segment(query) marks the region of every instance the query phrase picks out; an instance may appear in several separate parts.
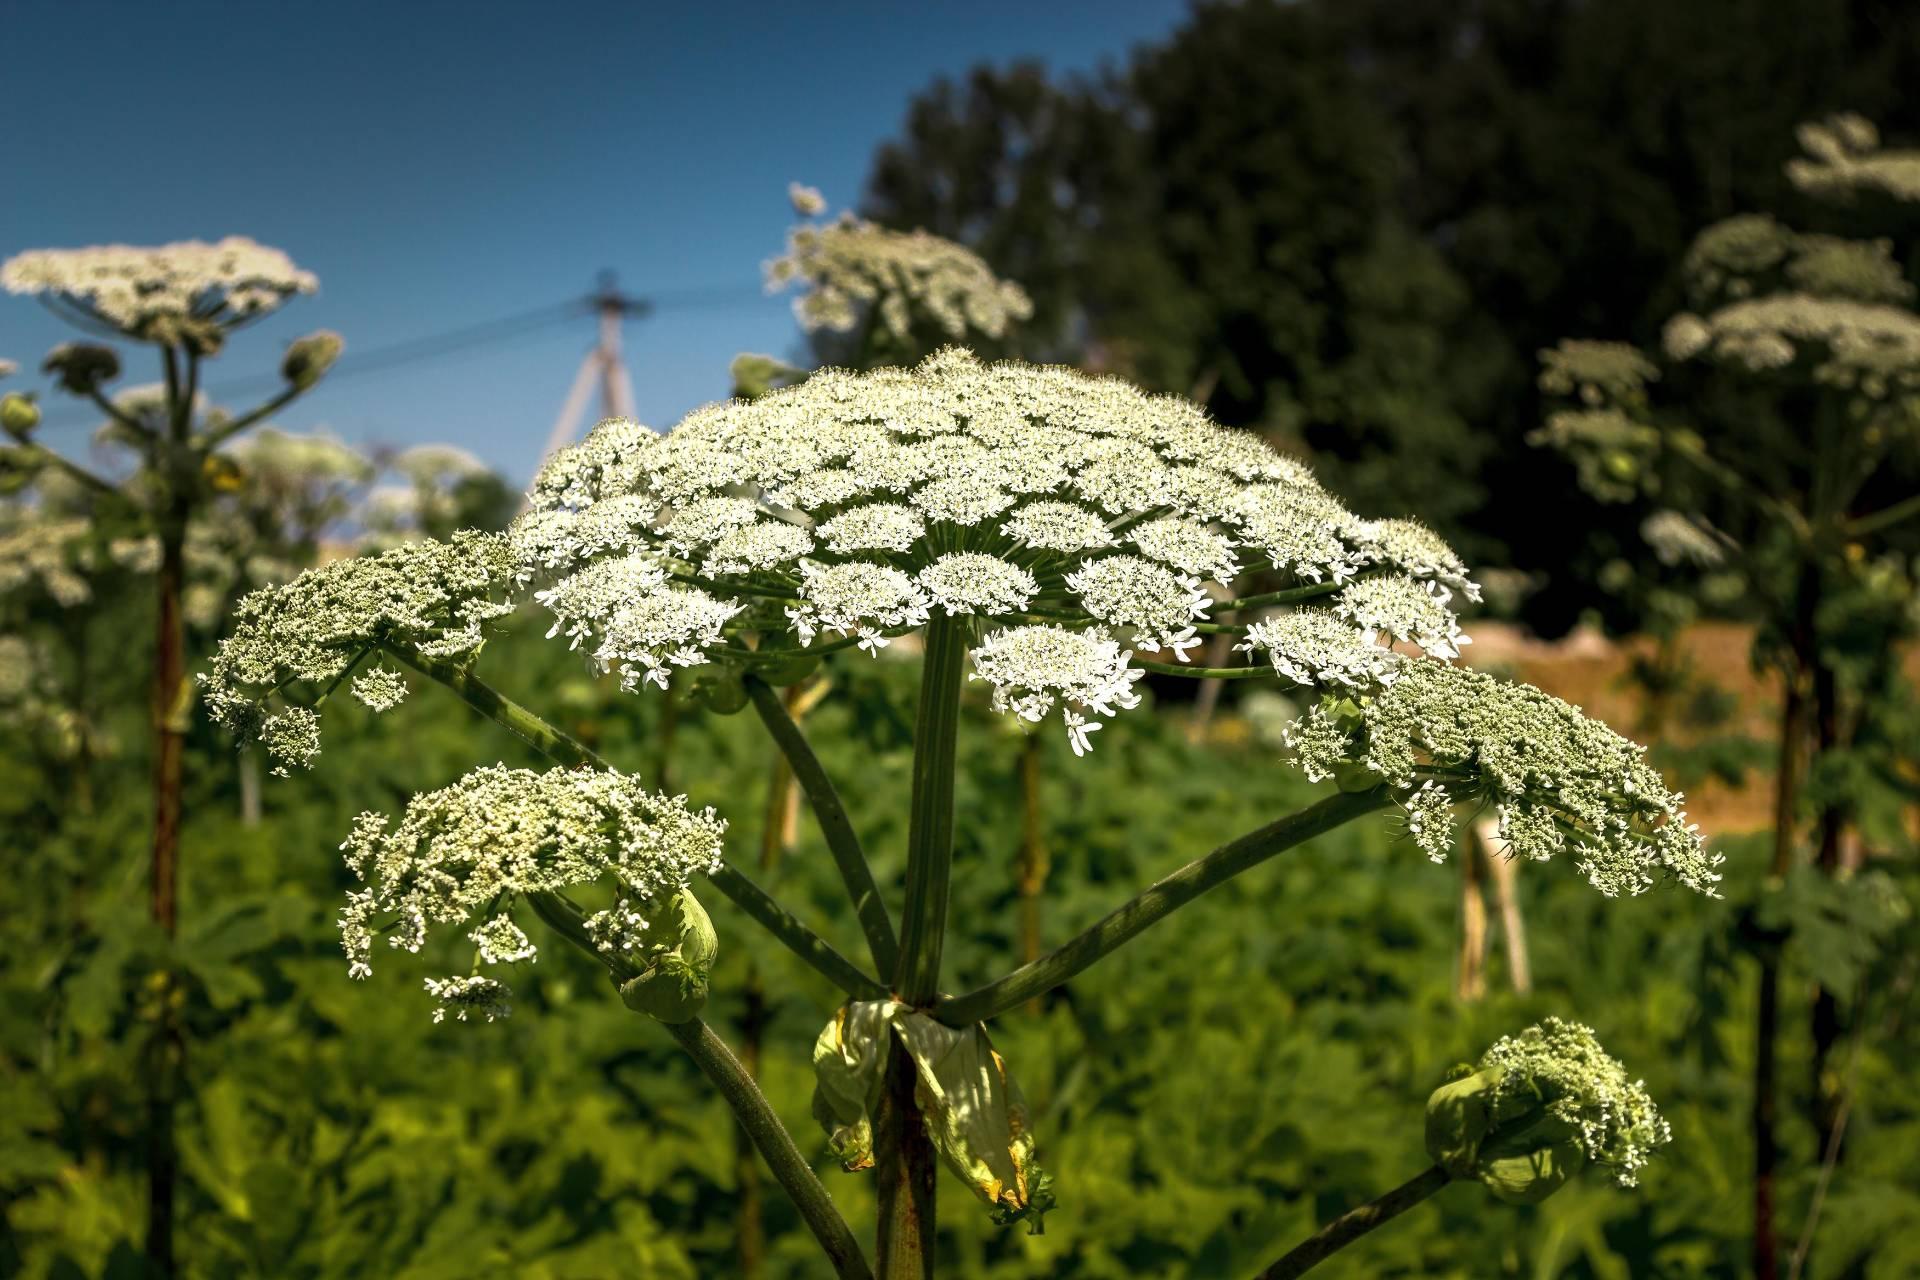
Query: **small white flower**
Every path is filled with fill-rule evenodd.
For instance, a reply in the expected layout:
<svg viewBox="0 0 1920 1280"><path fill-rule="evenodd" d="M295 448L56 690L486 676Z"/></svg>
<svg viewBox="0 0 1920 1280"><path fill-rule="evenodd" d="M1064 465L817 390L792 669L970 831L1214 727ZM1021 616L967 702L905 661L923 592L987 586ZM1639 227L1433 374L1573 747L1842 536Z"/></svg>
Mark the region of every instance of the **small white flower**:
<svg viewBox="0 0 1920 1280"><path fill-rule="evenodd" d="M1380 639L1415 643L1433 658L1450 659L1458 656L1460 648L1470 642L1448 605L1448 590L1435 581L1422 582L1404 574L1361 578L1348 584L1335 599L1334 611L1361 629L1368 644Z"/></svg>
<svg viewBox="0 0 1920 1280"><path fill-rule="evenodd" d="M1004 615L1024 610L1038 589L1034 576L1025 569L990 555L968 552L956 552L943 556L921 571L917 579L932 600L949 614Z"/></svg>
<svg viewBox="0 0 1920 1280"><path fill-rule="evenodd" d="M1204 619L1212 601L1196 579L1135 556L1120 554L1087 561L1065 580L1091 616L1109 625L1133 629L1139 648L1152 653L1168 647L1184 662L1187 650L1199 646L1192 624Z"/></svg>
<svg viewBox="0 0 1920 1280"><path fill-rule="evenodd" d="M351 685L353 696L376 713L387 711L400 704L408 695L408 686L404 677L398 672L377 665L356 676Z"/></svg>
<svg viewBox="0 0 1920 1280"><path fill-rule="evenodd" d="M1265 651L1278 674L1294 683L1319 688L1334 686L1363 690L1391 682L1400 659L1362 634L1354 624L1326 609L1302 608L1265 618L1249 626L1245 638L1235 649L1247 652Z"/></svg>
<svg viewBox="0 0 1920 1280"><path fill-rule="evenodd" d="M504 984L485 976L456 976L444 979L425 979L425 990L437 1002L432 1016L435 1023L443 1022L450 1010L458 1021L467 1021L472 1016L482 1017L489 1022L509 1017L511 1013L511 989Z"/></svg>
<svg viewBox="0 0 1920 1280"><path fill-rule="evenodd" d="M1088 734L1099 726L1086 721L1085 712L1105 717L1139 704L1139 695L1133 686L1145 673L1127 666L1131 655L1106 635L1054 626L1020 626L992 632L972 651L973 677L992 686L994 709L1038 723L1059 703L1067 704L1063 716L1077 755L1089 749Z"/></svg>

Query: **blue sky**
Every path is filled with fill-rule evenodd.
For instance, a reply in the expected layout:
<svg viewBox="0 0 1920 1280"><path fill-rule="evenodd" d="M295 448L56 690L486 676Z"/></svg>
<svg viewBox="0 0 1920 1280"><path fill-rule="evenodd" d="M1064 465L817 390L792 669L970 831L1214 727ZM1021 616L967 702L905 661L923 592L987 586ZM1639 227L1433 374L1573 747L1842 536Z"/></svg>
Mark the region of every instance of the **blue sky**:
<svg viewBox="0 0 1920 1280"><path fill-rule="evenodd" d="M640 417L660 427L727 390L726 364L738 350L790 352L797 336L786 298L760 295L760 263L777 251L793 218L783 193L794 178L820 186L835 208L857 201L875 146L898 131L909 97L937 75L1034 56L1056 70L1092 70L1175 28L1184 0L663 5L374 3L260 4L33 2L8 6L5 129L0 131L0 253L107 242L148 243L240 233L285 249L321 278L321 291L238 338L208 376L213 388L270 374L285 341L318 327L338 329L349 343L341 374L279 420L288 429L329 428L352 442L459 442L518 480L530 471L593 330L585 318L456 355L352 376L351 354L525 312L586 292L600 268L613 268L630 292L709 296L709 305L667 307L626 330ZM70 333L35 301L0 295L0 355L23 366L7 389L36 385L39 356ZM85 421L55 397L46 402L56 442L79 446ZM127 384L153 380L147 352L131 352Z"/></svg>

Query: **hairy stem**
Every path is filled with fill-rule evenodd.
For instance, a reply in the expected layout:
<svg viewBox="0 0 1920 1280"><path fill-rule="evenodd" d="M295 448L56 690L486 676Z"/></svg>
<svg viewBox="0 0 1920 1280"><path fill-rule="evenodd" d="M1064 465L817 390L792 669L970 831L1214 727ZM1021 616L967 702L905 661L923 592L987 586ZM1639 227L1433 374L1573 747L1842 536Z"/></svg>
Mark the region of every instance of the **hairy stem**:
<svg viewBox="0 0 1920 1280"><path fill-rule="evenodd" d="M866 1279L872 1274L856 1240L828 1194L750 1075L725 1045L704 1022L696 1018L682 1024L663 1024L718 1089L782 1186L786 1190L840 1277Z"/></svg>
<svg viewBox="0 0 1920 1280"><path fill-rule="evenodd" d="M1236 667L1209 667L1164 663L1140 658L1136 655L1132 660L1132 665L1146 671L1158 674L1196 679L1214 680L1276 678L1276 673L1273 667L1264 663L1256 666Z"/></svg>
<svg viewBox="0 0 1920 1280"><path fill-rule="evenodd" d="M1044 816L1041 792L1041 738L1036 732L1023 736L1020 764L1020 787L1022 798L1022 828L1017 885L1021 903L1020 954L1022 963L1033 963L1042 955L1042 897L1050 866L1044 833ZM1029 1012L1039 1013L1039 1000L1029 1002Z"/></svg>
<svg viewBox="0 0 1920 1280"><path fill-rule="evenodd" d="M150 859L150 904L152 919L170 940L177 932L177 896L183 811L186 674L186 643L183 604L186 571L184 549L192 508L191 492L169 458L157 469L164 480L158 526L161 555L157 581L157 611L149 713L153 748L152 785L153 822ZM147 1072L149 1124L147 1263L156 1276L175 1276L174 1227L178 1160L174 1115L184 1069L185 1037L179 1018L175 975L162 968L151 976L149 993L155 1017ZM191 407L181 402L176 357L170 346L164 349L171 444L185 440Z"/></svg>
<svg viewBox="0 0 1920 1280"><path fill-rule="evenodd" d="M1048 955L965 995L938 1000L933 1011L940 1020L956 1027L987 1020L1059 985L1208 890L1286 850L1386 805L1390 798L1384 788L1366 792L1337 794L1242 836L1166 876Z"/></svg>
<svg viewBox="0 0 1920 1280"><path fill-rule="evenodd" d="M966 648L965 621L943 614L929 622L915 735L905 911L894 990L904 1002L921 1008L937 994L950 885L960 679ZM926 1280L933 1275L936 1210L933 1149L915 1099L915 1069L901 1045L891 1040L875 1135L879 1223L877 1255L880 1273L889 1280Z"/></svg>
<svg viewBox="0 0 1920 1280"><path fill-rule="evenodd" d="M201 451L209 454L215 451L228 440L260 422L285 407L302 394L305 388L291 385L280 393L254 409L234 418L207 432L198 443Z"/></svg>
<svg viewBox="0 0 1920 1280"><path fill-rule="evenodd" d="M846 1222L750 1074L707 1024L697 1017L681 1023L661 1023L718 1090L798 1210L840 1277L870 1280L871 1271ZM558 894L530 894L535 911L561 935L605 965L616 982L630 979L637 974L625 957L604 955L586 934L577 910Z"/></svg>
<svg viewBox="0 0 1920 1280"><path fill-rule="evenodd" d="M1338 1217L1276 1261L1259 1275L1255 1280L1288 1280L1303 1275L1328 1257L1433 1195L1450 1181L1449 1175L1437 1164L1381 1196Z"/></svg>
<svg viewBox="0 0 1920 1280"><path fill-rule="evenodd" d="M899 962L899 947L892 923L871 872L865 853L834 785L777 691L757 676L748 673L743 681L753 705L808 799L852 903L879 973L892 973Z"/></svg>
<svg viewBox="0 0 1920 1280"><path fill-rule="evenodd" d="M909 826L906 895L896 988L904 1002L920 1006L937 992L948 904L953 836L954 794L961 669L966 650L964 621L939 614L926 627L926 652L916 724Z"/></svg>
<svg viewBox="0 0 1920 1280"><path fill-rule="evenodd" d="M1776 1208L1778 1031L1781 956L1778 944L1761 949L1756 1008L1756 1029L1752 1126L1754 1159L1752 1272L1756 1280L1774 1280L1778 1273ZM1808 673L1814 664L1818 571L1811 563L1802 566L1797 586L1790 640L1792 656L1785 669L1776 779L1774 847L1768 875L1776 880L1784 878L1795 865L1798 840L1798 819L1811 705Z"/></svg>
<svg viewBox="0 0 1920 1280"><path fill-rule="evenodd" d="M708 877L718 889L797 956L853 998L865 1000L884 999L889 993L886 985L865 972L815 933L744 874L724 863Z"/></svg>

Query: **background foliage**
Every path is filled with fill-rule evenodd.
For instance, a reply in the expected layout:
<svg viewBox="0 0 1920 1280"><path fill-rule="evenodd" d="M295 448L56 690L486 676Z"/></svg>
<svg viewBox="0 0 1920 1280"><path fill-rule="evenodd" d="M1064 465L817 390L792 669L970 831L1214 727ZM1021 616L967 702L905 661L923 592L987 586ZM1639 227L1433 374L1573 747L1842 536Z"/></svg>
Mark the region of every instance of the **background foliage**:
<svg viewBox="0 0 1920 1280"><path fill-rule="evenodd" d="M1416 510L1449 530L1474 560L1535 573L1527 617L1547 631L1600 604L1620 626L1644 621L1635 596L1595 591L1594 572L1639 538L1626 516L1579 497L1565 461L1521 442L1540 419L1533 353L1566 335L1651 339L1677 299L1676 263L1697 228L1739 210L1794 206L1779 174L1797 122L1843 106L1873 114L1892 138L1920 133L1920 18L1905 6L1818 0L1550 3L1535 0L1203 4L1180 35L1096 83L1055 83L1035 67L985 71L924 93L875 165L867 213L963 239L1033 296L1037 316L1007 349L1113 368L1310 449L1329 484L1365 513ZM14 838L0 901L0 1277L140 1277L143 999L155 971L189 974L181 1259L192 1276L705 1276L733 1271L738 1171L728 1116L674 1047L628 1014L589 965L554 947L525 975L519 1015L498 1026L429 1025L425 1002L349 984L332 921L347 878L333 847L352 818L496 759L536 764L519 744L426 688L379 726L335 712L321 769L298 785L268 783L261 822L246 824L232 745L202 722L193 727L181 938L169 948L145 920L141 669L123 638L152 632L143 597L102 574L97 605L76 616L39 597L7 597L7 632L59 639L110 751L82 753L13 719L0 737L0 818ZM1912 923L1863 932L1858 907L1812 882L1763 891L1764 836L1730 838L1727 899L1598 900L1564 867L1521 869L1535 989L1512 994L1497 951L1485 1001L1455 998L1460 870L1429 865L1381 818L1341 830L1222 889L993 1032L1029 1096L1062 1205L1040 1238L999 1231L959 1195L943 1215L942 1257L964 1276L1217 1276L1249 1272L1325 1218L1418 1170L1420 1104L1449 1068L1538 1015L1573 1013L1646 1080L1676 1133L1635 1194L1588 1179L1535 1209L1495 1208L1460 1187L1326 1265L1327 1276L1733 1277L1744 1269L1755 936L1791 917L1784 984L1861 992L1841 1066L1855 1081L1846 1159L1827 1186L1805 1275L1885 1280L1920 1273L1920 1137ZM1132 717L1085 761L1043 742L1046 940L1054 943L1215 840L1312 798L1275 760L1274 706L1235 705L1195 744L1179 705ZM530 621L495 643L488 670L613 757L730 814L729 856L752 860L772 750L752 725L593 682ZM991 975L1016 948L1020 738L982 711L966 723L950 978L960 988ZM810 730L876 855L882 884L898 882L910 679L893 661L840 660ZM836 998L714 901L724 954L711 1021L730 1036L751 963L768 1001L762 1079L863 1236L873 1213L865 1183L832 1170L808 1114L808 1046ZM1821 1191L1806 1044L1784 1040L1782 1219L1790 1248ZM844 949L857 946L824 848L806 820L773 888ZM768 1187L769 1275L818 1274L811 1241ZM1898 790L1880 790L1875 830L1906 900L1917 896ZM1745 773L1757 753L1719 740L1662 758L1682 779ZM1910 720L1888 753L1912 761Z"/></svg>

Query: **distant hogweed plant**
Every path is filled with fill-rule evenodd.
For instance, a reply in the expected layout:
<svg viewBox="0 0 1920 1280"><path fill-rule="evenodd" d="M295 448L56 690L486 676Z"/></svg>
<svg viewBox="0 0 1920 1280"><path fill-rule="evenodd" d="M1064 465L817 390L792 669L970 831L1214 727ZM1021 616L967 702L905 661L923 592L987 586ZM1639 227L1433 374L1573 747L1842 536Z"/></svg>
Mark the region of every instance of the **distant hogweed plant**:
<svg viewBox="0 0 1920 1280"><path fill-rule="evenodd" d="M767 263L766 279L769 290L799 287L793 310L804 330L850 331L862 324L882 326L896 343L908 346L917 325L929 326L950 341L962 339L971 331L995 340L1033 312L1030 299L1020 285L998 278L980 257L963 246L923 231L902 232L875 224L848 211L828 223L806 223L791 231L786 254ZM825 201L818 191L795 183L789 193L796 213L811 220L825 212Z"/></svg>
<svg viewBox="0 0 1920 1280"><path fill-rule="evenodd" d="M1907 766L1898 728L1911 694L1899 666L1920 625L1920 326L1909 246L1792 227L1766 213L1744 213L1702 229L1680 263L1686 306L1665 323L1659 352L1604 341L1569 340L1541 353L1540 389L1563 400L1534 438L1569 455L1582 485L1603 502L1645 504L1641 532L1652 557L1620 566L1647 600L1657 637L1711 610L1756 623L1751 665L1779 682L1774 779L1774 844L1765 895L1752 918L1766 920L1758 953L1753 1275L1777 1274L1774 1127L1783 943L1811 953L1828 927L1793 929L1821 894L1849 940L1864 954L1898 922L1872 873L1856 874L1845 851L1853 832L1867 828L1880 788ZM1911 203L1920 199L1920 151L1883 148L1876 127L1857 115L1840 115L1799 129L1804 156L1787 165L1788 180L1819 203L1846 209L1833 225L1854 227L1877 213L1893 226L1911 225ZM1831 1064L1847 1028L1852 981L1829 968L1814 996L1811 1023L1812 1126L1828 1163L1840 1159L1847 1087ZM1800 1238L1803 1257L1818 1210Z"/></svg>
<svg viewBox="0 0 1920 1280"><path fill-rule="evenodd" d="M218 494L231 486L237 463L226 446L317 385L343 349L339 335L323 331L289 343L280 366L282 389L246 413L230 414L210 409L200 392L202 365L221 353L231 332L265 318L296 297L316 292L317 279L280 251L234 236L215 243L192 241L147 248L118 245L24 252L0 265L0 289L36 298L84 333L152 346L164 381L150 391L110 396L105 388L121 373L116 349L92 343L63 343L48 353L42 367L62 392L89 401L106 416L108 439L132 451L137 463L128 477L102 476L41 441L39 407L24 394L0 400L0 426L12 442L0 450L0 480L11 490L51 478L78 490L89 515L126 531L125 537L150 546L156 602L150 716L153 757L153 818L150 903L154 921L166 935L174 935L185 773L184 739L192 685L185 680L190 539L204 535L207 512ZM155 1017L149 1124L150 1201L146 1257L156 1274L172 1275L173 1169L172 1115L182 1049L170 976L160 973L153 985Z"/></svg>
<svg viewBox="0 0 1920 1280"><path fill-rule="evenodd" d="M285 767L308 764L320 749L316 705L349 680L380 673L372 706L397 699L401 670L427 675L570 770L543 775L491 769L413 803L399 821L364 817L345 847L362 881L341 920L356 975L370 965L377 917L396 947L415 950L435 922L474 927L476 969L429 985L443 1014L499 1017L510 993L481 968L530 961L535 949L512 916L519 903L605 963L629 1003L660 1018L720 1087L843 1276L869 1274L861 1249L747 1074L698 1016L714 940L689 886L699 874L848 995L815 1045L816 1111L842 1164L878 1178L880 1272L892 1276L931 1274L936 1158L1005 1221L1037 1222L1054 1200L1024 1100L986 1031L989 1020L1061 984L1210 888L1335 826L1390 809L1425 853L1448 849L1456 804L1494 805L1511 852L1540 861L1565 854L1603 894L1637 894L1666 879L1712 894L1719 874L1673 795L1637 748L1557 699L1452 664L1465 642L1453 606L1477 593L1463 563L1422 525L1353 515L1297 463L1182 401L1060 368L988 363L949 349L910 369L819 373L795 387L696 411L665 435L616 419L546 463L514 528L332 565L248 600L207 681L207 703L234 730L261 739ZM975 681L997 711L1063 731L1077 753L1138 703L1144 676L1270 681L1309 700L1288 734L1298 766L1339 789L1176 870L1053 952L965 994L942 991L960 701ZM715 712L755 708L812 804L866 941L868 965L837 953L720 856L720 820L640 785L476 675L488 627L525 593L552 617L551 634L636 693L686 684ZM1584 1029L1553 1023L1490 1051L1434 1169L1368 1209L1338 1220L1267 1273L1292 1276L1355 1237L1452 1179L1476 1178L1511 1198L1544 1195L1587 1161L1631 1172L1666 1134L1651 1106ZM837 793L778 691L828 661L897 645L922 651L903 900L891 910ZM1209 635L1231 636L1245 662L1205 668L1194 650Z"/></svg>

